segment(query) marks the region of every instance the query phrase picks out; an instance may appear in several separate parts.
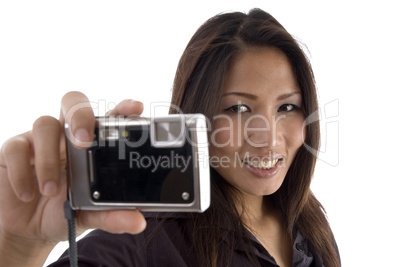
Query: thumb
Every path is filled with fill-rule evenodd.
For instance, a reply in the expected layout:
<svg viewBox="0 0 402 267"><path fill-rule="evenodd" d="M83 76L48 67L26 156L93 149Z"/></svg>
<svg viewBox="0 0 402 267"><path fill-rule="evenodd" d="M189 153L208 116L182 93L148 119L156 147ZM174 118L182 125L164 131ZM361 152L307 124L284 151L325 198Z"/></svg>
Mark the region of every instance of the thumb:
<svg viewBox="0 0 402 267"><path fill-rule="evenodd" d="M136 210L110 210L108 211L80 211L77 215L77 227L87 229L91 229L96 228L104 230L108 232L120 234L120 233L124 233L137 234L142 232L146 227L146 221L143 215L140 211Z"/></svg>

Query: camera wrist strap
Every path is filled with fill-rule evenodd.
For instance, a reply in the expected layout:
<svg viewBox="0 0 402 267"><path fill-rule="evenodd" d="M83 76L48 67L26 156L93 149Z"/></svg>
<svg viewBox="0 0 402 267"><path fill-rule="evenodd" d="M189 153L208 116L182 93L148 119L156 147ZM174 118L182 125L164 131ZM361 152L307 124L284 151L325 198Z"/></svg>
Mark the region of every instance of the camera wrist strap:
<svg viewBox="0 0 402 267"><path fill-rule="evenodd" d="M68 227L69 254L70 266L73 267L78 267L77 245L76 240L76 230L75 223L76 215L76 211L71 208L70 202L67 199L64 204L64 210L65 218L67 219Z"/></svg>

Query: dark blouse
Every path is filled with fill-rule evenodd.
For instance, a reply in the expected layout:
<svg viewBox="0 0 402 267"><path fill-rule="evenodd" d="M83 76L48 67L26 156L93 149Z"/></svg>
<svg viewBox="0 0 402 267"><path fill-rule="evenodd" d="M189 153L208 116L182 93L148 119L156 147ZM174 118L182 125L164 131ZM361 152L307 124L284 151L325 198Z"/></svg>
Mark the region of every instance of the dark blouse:
<svg viewBox="0 0 402 267"><path fill-rule="evenodd" d="M192 249L191 236L192 236L190 226L181 222L186 219L181 218L173 220L168 220L161 224L160 221L162 218L147 214L147 228L141 233L137 235L125 234L113 234L100 230L94 230L78 242L78 254L79 266L108 266L112 267L125 266L148 266L153 267L170 266L175 267L194 266L198 266L196 256ZM296 230L295 233L295 240L293 246L293 266L323 266L321 258L315 253L314 249L304 237ZM274 259L250 232L250 238L254 247L254 251L262 266L278 266ZM252 266L243 250L240 244L235 249L232 261L232 266ZM58 261L50 265L51 267L62 266L69 266L69 261L67 252L65 252Z"/></svg>

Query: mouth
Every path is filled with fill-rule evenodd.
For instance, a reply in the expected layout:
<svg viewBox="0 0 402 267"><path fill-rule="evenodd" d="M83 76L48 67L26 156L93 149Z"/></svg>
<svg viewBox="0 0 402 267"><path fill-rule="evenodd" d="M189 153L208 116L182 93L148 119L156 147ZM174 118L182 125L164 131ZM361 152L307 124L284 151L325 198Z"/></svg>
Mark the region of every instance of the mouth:
<svg viewBox="0 0 402 267"><path fill-rule="evenodd" d="M263 157L257 156L250 158L245 158L243 161L244 165L245 163L246 168L253 176L263 178L267 178L275 176L280 170L281 167L283 167L284 161L285 158L281 155L277 154L269 157L267 156Z"/></svg>
<svg viewBox="0 0 402 267"><path fill-rule="evenodd" d="M277 166L277 163L282 159L275 159L273 160L252 160L254 161L245 160L244 163L254 168L266 170L273 168Z"/></svg>

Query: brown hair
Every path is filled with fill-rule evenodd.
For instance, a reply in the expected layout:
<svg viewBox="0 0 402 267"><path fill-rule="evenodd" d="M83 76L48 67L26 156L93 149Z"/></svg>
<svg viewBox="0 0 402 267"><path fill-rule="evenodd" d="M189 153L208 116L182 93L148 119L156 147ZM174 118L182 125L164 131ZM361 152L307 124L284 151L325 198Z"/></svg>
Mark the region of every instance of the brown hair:
<svg viewBox="0 0 402 267"><path fill-rule="evenodd" d="M269 46L278 48L287 55L293 67L302 95L305 114L309 115L318 110L318 104L314 76L309 61L295 40L276 19L269 14L259 9L253 9L247 14L238 12L220 14L210 19L198 29L190 41L183 54L179 63L173 87L172 104L179 107L183 113L203 113L211 120L219 105L226 75L229 67L239 54L248 49ZM299 150L292 164L280 189L271 196L279 209L282 213L289 235L292 236L292 232L296 227L315 249L322 258L325 266L340 266L340 261L332 232L327 221L323 207L310 191L310 185L316 162L316 157L303 146ZM256 265L261 265L253 254L244 228L241 224L239 215L236 210L236 193L233 187L229 184L215 171L211 168L212 198L210 207L204 214L189 214L194 228L194 246L201 266L229 266L235 244L242 243L249 259ZM305 144L318 152L320 135L318 121L306 125Z"/></svg>

